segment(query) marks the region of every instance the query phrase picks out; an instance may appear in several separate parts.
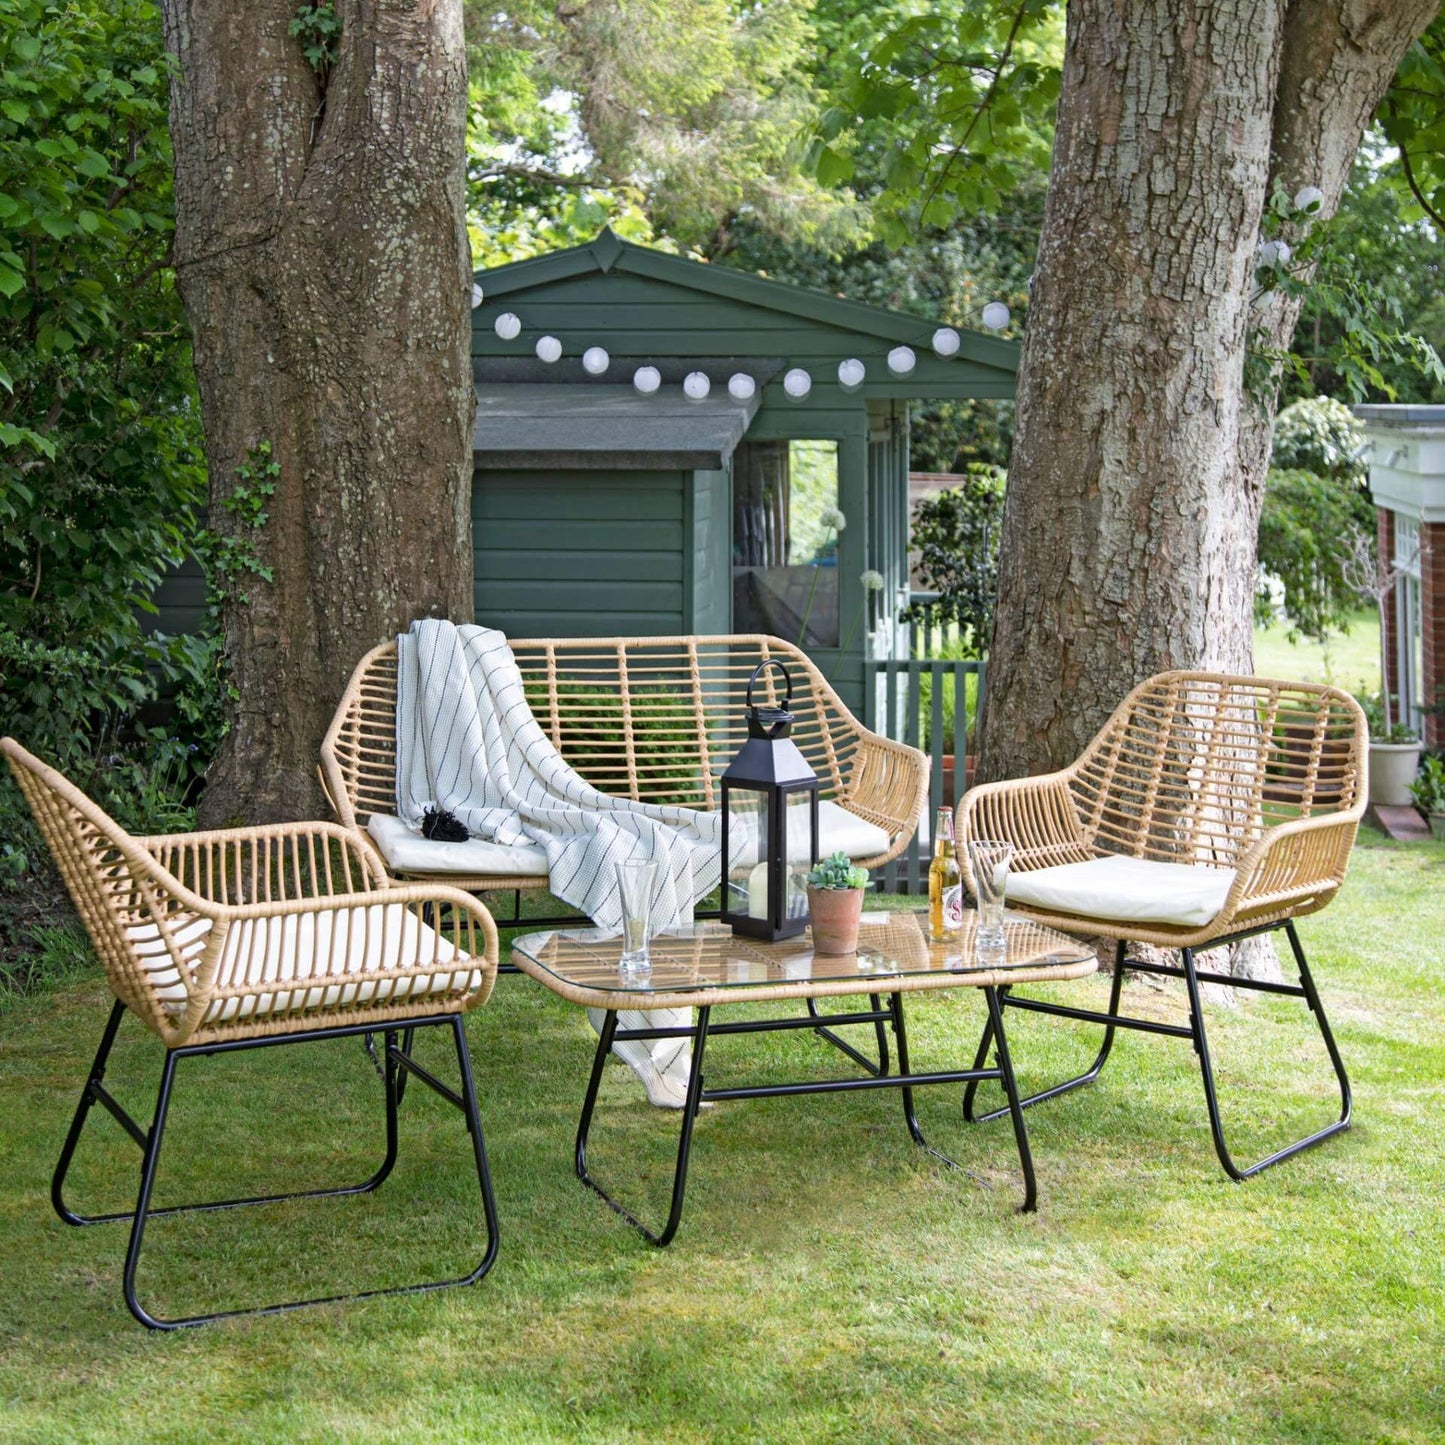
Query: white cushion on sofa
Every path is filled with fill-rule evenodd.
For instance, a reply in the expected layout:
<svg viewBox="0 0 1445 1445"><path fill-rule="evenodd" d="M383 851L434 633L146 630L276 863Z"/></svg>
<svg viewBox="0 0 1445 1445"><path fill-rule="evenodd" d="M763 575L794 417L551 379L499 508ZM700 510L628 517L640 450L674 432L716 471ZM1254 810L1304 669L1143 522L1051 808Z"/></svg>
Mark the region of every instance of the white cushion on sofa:
<svg viewBox="0 0 1445 1445"><path fill-rule="evenodd" d="M818 855L823 859L840 850L851 859L870 857L887 852L892 840L883 829L850 812L831 800L819 800ZM808 863L807 809L799 807L788 810L788 842L789 862ZM750 838L749 842L735 857L735 866L750 866L758 862L759 852L756 838Z"/></svg>
<svg viewBox="0 0 1445 1445"><path fill-rule="evenodd" d="M473 838L460 842L429 840L411 831L398 816L372 813L366 828L393 872L537 878L548 876L548 865L545 850L536 844L504 845Z"/></svg>
<svg viewBox="0 0 1445 1445"><path fill-rule="evenodd" d="M471 959L425 924L407 906L395 903L291 914L283 917L236 922L230 926L214 981L218 989L261 983L278 985L275 990L212 1001L203 1023L381 1000L399 1001L416 994L474 990L481 981L480 970L462 967ZM168 1012L182 1013L188 994L154 923L128 927L127 936L153 977L153 985ZM201 917L176 928L175 939L182 961L191 968L198 961L213 923ZM411 968L435 963L435 970L399 978L371 977L353 980L345 976L389 968Z"/></svg>
<svg viewBox="0 0 1445 1445"><path fill-rule="evenodd" d="M1236 876L1233 870L1155 861L1112 855L1083 862L1009 874L1006 894L1008 902L1063 913L1118 922L1160 923L1188 927L1203 927L1219 913Z"/></svg>
<svg viewBox="0 0 1445 1445"><path fill-rule="evenodd" d="M430 841L411 831L397 816L373 813L366 827L392 872L543 878L549 873L545 850L536 844L502 845L473 838L457 843ZM889 835L880 827L828 800L819 800L819 857L841 850L854 860L887 852L891 842ZM790 855L794 862L806 862L805 819L790 814ZM737 862L745 867L757 861L757 847L754 839Z"/></svg>

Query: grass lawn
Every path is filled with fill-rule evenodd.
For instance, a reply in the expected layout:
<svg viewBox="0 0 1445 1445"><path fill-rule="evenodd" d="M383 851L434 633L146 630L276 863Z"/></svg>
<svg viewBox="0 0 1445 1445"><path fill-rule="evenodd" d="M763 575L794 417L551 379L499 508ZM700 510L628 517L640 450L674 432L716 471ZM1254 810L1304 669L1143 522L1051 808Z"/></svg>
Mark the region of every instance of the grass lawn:
<svg viewBox="0 0 1445 1445"><path fill-rule="evenodd" d="M1380 633L1378 615L1373 608L1356 612L1346 633L1332 635L1326 646L1305 638L1291 643L1284 623L1256 629L1254 641L1255 669L1259 675L1304 681L1327 682L1353 692L1378 690L1380 683Z"/></svg>
<svg viewBox="0 0 1445 1445"><path fill-rule="evenodd" d="M1008 1125L963 1126L954 1089L922 1092L923 1126L983 1181L940 1168L910 1143L891 1092L721 1104L699 1121L687 1215L672 1248L655 1252L571 1176L571 1142L593 1040L583 1014L524 978L506 978L469 1024L504 1233L498 1266L480 1285L156 1336L131 1321L120 1297L124 1226L68 1230L49 1211L48 1177L105 1015L104 989L91 978L0 1013L0 1438L7 1442L718 1441L1439 1441L1445 1438L1445 970L1445 845L1395 845L1365 834L1340 902L1301 928L1357 1090L1354 1130L1242 1186L1227 1181L1212 1155L1193 1056L1181 1041L1126 1034L1099 1086L1040 1107L1030 1120L1043 1197L1038 1216L1015 1214L1019 1181ZM416 1085L403 1106L401 1164L376 1197L153 1221L141 1278L142 1296L172 1311L461 1272L479 1252L480 1214L459 1116ZM380 1150L380 1086L355 1041L182 1064L156 1203L361 1177ZM1252 1157L1328 1116L1328 1068L1296 1004L1261 998L1210 1015L1237 1152ZM609 1071L591 1157L598 1174L660 1215L677 1117L648 1109L620 1066ZM709 1080L837 1071L837 1055L800 1034L714 1042ZM949 1067L972 1052L983 1000L960 990L910 1002L915 1068ZM81 1207L124 1208L136 1184L137 1151L100 1112L71 1180ZM1011 1040L1025 1088L1074 1070L1092 1049L1089 1029L1014 1015ZM108 1084L144 1115L158 1075L157 1047L129 1023L113 1057ZM1133 1007L1180 1018L1181 995L1137 987ZM1101 1005L1106 985L1095 979L1053 993ZM450 1079L440 1034L424 1054Z"/></svg>

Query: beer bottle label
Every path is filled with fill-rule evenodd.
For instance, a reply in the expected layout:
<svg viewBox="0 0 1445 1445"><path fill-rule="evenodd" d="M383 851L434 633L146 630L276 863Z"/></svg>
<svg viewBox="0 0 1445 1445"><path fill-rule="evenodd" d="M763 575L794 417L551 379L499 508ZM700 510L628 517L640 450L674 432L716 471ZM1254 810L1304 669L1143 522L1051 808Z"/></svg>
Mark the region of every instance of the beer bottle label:
<svg viewBox="0 0 1445 1445"><path fill-rule="evenodd" d="M962 884L943 888L942 901L943 925L945 929L953 930L961 928L963 920L963 895Z"/></svg>

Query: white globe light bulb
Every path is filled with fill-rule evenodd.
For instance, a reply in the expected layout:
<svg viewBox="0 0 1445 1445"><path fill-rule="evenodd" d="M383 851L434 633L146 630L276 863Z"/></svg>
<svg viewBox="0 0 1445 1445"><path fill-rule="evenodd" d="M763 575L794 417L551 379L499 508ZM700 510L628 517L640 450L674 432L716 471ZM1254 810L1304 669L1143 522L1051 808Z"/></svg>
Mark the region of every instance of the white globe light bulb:
<svg viewBox="0 0 1445 1445"><path fill-rule="evenodd" d="M585 371L590 375L601 375L607 370L610 360L608 352L600 346L592 346L585 350L582 357L582 364Z"/></svg>
<svg viewBox="0 0 1445 1445"><path fill-rule="evenodd" d="M846 390L851 391L856 390L864 381L866 374L866 367L862 361L856 358L847 358L839 364L837 372L839 384Z"/></svg>
<svg viewBox="0 0 1445 1445"><path fill-rule="evenodd" d="M805 398L810 392L812 388L812 378L806 370L801 368L793 368L786 373L783 380L784 391L789 398L796 401Z"/></svg>
<svg viewBox="0 0 1445 1445"><path fill-rule="evenodd" d="M522 324L518 316L512 313L508 312L498 316L494 324L494 329L498 337L504 340L513 340L520 334Z"/></svg>
<svg viewBox="0 0 1445 1445"><path fill-rule="evenodd" d="M987 327L994 330L1001 330L1008 326L1011 317L1011 313L1007 305L998 301L988 302L983 309L982 316L983 324Z"/></svg>
<svg viewBox="0 0 1445 1445"><path fill-rule="evenodd" d="M686 375L683 384L683 389L686 396L692 400L701 400L707 397L710 391L711 383L707 375L700 371L694 371Z"/></svg>
<svg viewBox="0 0 1445 1445"><path fill-rule="evenodd" d="M482 303L484 299L484 294L482 286L474 282L471 287L471 305L472 309L478 308Z"/></svg>
<svg viewBox="0 0 1445 1445"><path fill-rule="evenodd" d="M753 377L745 373L735 373L728 380L728 392L734 400L744 402L752 398L756 391L756 383Z"/></svg>
<svg viewBox="0 0 1445 1445"><path fill-rule="evenodd" d="M1312 213L1321 207L1324 197L1323 191L1317 186L1310 185L1302 188L1293 198L1294 209Z"/></svg>
<svg viewBox="0 0 1445 1445"><path fill-rule="evenodd" d="M551 364L560 359L563 349L559 339L550 335L544 335L538 339L535 349L537 357L545 363Z"/></svg>
<svg viewBox="0 0 1445 1445"><path fill-rule="evenodd" d="M912 348L905 346L897 346L888 353L887 364L890 371L897 375L906 375L912 372L916 364L916 356Z"/></svg>
<svg viewBox="0 0 1445 1445"><path fill-rule="evenodd" d="M633 385L637 392L644 395L650 395L658 391L661 384L660 373L656 367L648 365L637 368L634 374Z"/></svg>
<svg viewBox="0 0 1445 1445"><path fill-rule="evenodd" d="M941 327L934 331L932 339L932 345L935 352L939 357L946 359L951 358L958 354L961 344L961 339L958 332L951 327Z"/></svg>

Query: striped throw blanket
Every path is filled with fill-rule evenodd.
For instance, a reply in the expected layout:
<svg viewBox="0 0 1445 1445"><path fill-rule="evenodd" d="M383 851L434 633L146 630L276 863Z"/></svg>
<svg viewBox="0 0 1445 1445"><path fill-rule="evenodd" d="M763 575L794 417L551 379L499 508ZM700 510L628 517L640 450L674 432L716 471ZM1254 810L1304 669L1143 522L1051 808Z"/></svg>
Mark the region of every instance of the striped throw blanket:
<svg viewBox="0 0 1445 1445"><path fill-rule="evenodd" d="M501 844L536 843L547 853L551 893L589 916L602 929L619 932L622 920L614 865L625 860L659 863L651 924L655 932L691 922L693 905L719 885L720 815L608 796L591 786L565 762L532 714L519 669L502 631L427 618L398 638L396 801L401 819L418 832L427 807L451 812L474 836Z"/></svg>

